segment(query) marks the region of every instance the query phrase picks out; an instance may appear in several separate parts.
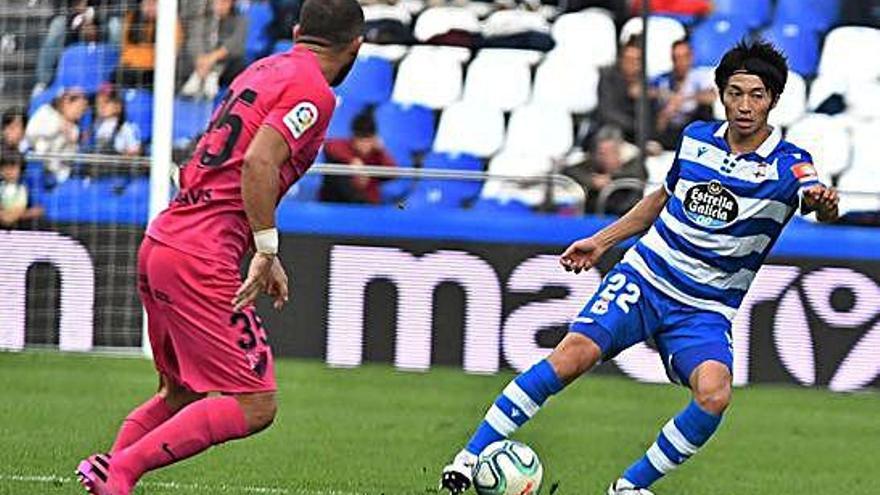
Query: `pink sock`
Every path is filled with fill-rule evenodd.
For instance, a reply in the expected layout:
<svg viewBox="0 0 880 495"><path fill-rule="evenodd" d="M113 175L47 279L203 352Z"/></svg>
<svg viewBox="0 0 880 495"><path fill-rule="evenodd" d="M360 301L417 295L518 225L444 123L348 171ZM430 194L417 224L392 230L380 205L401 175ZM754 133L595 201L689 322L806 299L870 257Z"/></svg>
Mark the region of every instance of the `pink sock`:
<svg viewBox="0 0 880 495"><path fill-rule="evenodd" d="M112 457L110 475L117 481L132 487L144 473L191 457L212 446L231 440L244 437L249 434L245 416L236 399L230 396L204 398L192 403L183 409L135 443Z"/></svg>
<svg viewBox="0 0 880 495"><path fill-rule="evenodd" d="M132 444L173 416L174 412L170 409L162 397L156 395L132 411L125 419L122 424L112 447L109 453L114 454Z"/></svg>

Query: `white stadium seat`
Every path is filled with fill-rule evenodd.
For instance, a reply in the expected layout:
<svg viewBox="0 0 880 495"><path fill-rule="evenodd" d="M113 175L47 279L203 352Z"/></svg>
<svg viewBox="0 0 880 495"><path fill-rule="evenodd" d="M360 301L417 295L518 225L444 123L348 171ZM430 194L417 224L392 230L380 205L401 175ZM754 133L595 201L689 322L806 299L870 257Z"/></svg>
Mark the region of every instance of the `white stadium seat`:
<svg viewBox="0 0 880 495"><path fill-rule="evenodd" d="M452 30L458 30L473 33L480 33L480 24L477 16L473 11L460 7L444 6L426 9L419 16L416 21L414 29L414 35L417 40L424 42L435 36L444 34Z"/></svg>
<svg viewBox="0 0 880 495"><path fill-rule="evenodd" d="M822 114L809 114L804 118L790 126L785 137L786 140L804 149L811 154L816 167L822 181L830 184L832 178L838 175L849 166L851 153L851 141L850 134L846 120L839 117L833 117Z"/></svg>
<svg viewBox="0 0 880 495"><path fill-rule="evenodd" d="M529 66L524 63L510 62L491 57L479 56L469 65L464 88L464 99L480 102L487 104L505 111L509 111L527 102L531 94L531 72Z"/></svg>
<svg viewBox="0 0 880 495"><path fill-rule="evenodd" d="M649 78L657 77L672 70L672 64L671 49L674 42L686 38L686 31L683 25L677 20L667 17L661 17L651 16L648 21L648 37L646 41L647 51L647 66L646 71ZM643 32L642 19L638 17L632 17L621 29L620 43L625 44L632 36Z"/></svg>
<svg viewBox="0 0 880 495"><path fill-rule="evenodd" d="M410 53L414 53L420 56L427 54L434 57L450 59L460 64L464 64L470 60L471 52L468 48L455 46L429 45L417 45L410 48Z"/></svg>
<svg viewBox="0 0 880 495"><path fill-rule="evenodd" d="M483 158L490 156L499 150L504 140L505 131L504 126L504 116L502 111L487 105L471 101L460 101L446 108L441 115L433 148L434 151L453 154L464 153Z"/></svg>
<svg viewBox="0 0 880 495"><path fill-rule="evenodd" d="M432 50L411 50L409 54L401 61L392 95L392 100L404 104L418 104L434 109L444 108L460 98L462 87L463 72L461 64L451 57Z"/></svg>
<svg viewBox="0 0 880 495"><path fill-rule="evenodd" d="M880 82L876 81L858 81L852 83L848 88L845 97L847 105L847 113L854 117L866 119L875 119L880 118Z"/></svg>
<svg viewBox="0 0 880 495"><path fill-rule="evenodd" d="M562 108L574 114L583 114L593 110L597 107L599 74L597 68L587 65L571 64L567 57L555 50L547 55L536 72L533 90L533 102Z"/></svg>
<svg viewBox="0 0 880 495"><path fill-rule="evenodd" d="M548 156L537 153L531 153L521 150L509 150L505 149L489 161L488 173L519 176L532 176L540 179L553 171L553 162ZM547 186L545 181L537 180L533 182L526 183L507 180L490 180L485 183L481 192L481 199L492 199L502 203L514 200L530 206L538 206L544 201Z"/></svg>
<svg viewBox="0 0 880 495"><path fill-rule="evenodd" d="M505 63L520 63L529 66L535 66L541 61L544 55L542 52L535 50L504 48L483 48L478 53L478 58L483 57L501 61Z"/></svg>
<svg viewBox="0 0 880 495"><path fill-rule="evenodd" d="M616 29L611 15L603 9L588 9L580 12L565 14L559 17L553 25L552 34L557 44L556 50L568 51L580 59L597 67L614 64L617 54L617 44Z"/></svg>
<svg viewBox="0 0 880 495"><path fill-rule="evenodd" d="M550 33L550 24L543 15L530 11L509 9L511 10L501 10L492 14L483 22L482 29L482 34L487 37L502 36L516 34L529 31L533 32Z"/></svg>
<svg viewBox="0 0 880 495"><path fill-rule="evenodd" d="M853 157L852 166L841 174L838 186L842 192L840 209L842 213L853 211L880 211L880 163L876 160L880 153L880 120L874 122L857 126L853 133ZM857 192L862 194L846 194L847 191Z"/></svg>
<svg viewBox="0 0 880 495"><path fill-rule="evenodd" d="M805 81L799 74L789 71L787 83L780 100L770 114L769 121L770 125L787 127L801 118L806 112L807 89Z"/></svg>
<svg viewBox="0 0 880 495"><path fill-rule="evenodd" d="M655 156L648 156L645 162L647 171L649 187L645 187L645 193L647 194L656 190L656 186L662 184L666 177L670 169L675 158L675 152L669 151L665 151L660 154Z"/></svg>
<svg viewBox="0 0 880 495"><path fill-rule="evenodd" d="M365 21L392 20L398 21L408 27L412 22L412 14L407 8L400 4L395 5L379 4L372 4L370 5L363 5L363 9Z"/></svg>
<svg viewBox="0 0 880 495"><path fill-rule="evenodd" d="M359 57L375 57L382 58L391 62L398 62L408 53L408 47L404 45L363 43L359 52Z"/></svg>
<svg viewBox="0 0 880 495"><path fill-rule="evenodd" d="M829 97L835 94L845 95L848 88L848 82L842 77L831 75L820 75L811 83L807 103L808 110L815 110Z"/></svg>
<svg viewBox="0 0 880 495"><path fill-rule="evenodd" d="M552 157L560 157L566 154L573 145L573 122L569 113L564 109L548 105L530 104L517 109L512 113L508 126L507 138L505 144L505 150L524 152L528 151Z"/></svg>
<svg viewBox="0 0 880 495"><path fill-rule="evenodd" d="M847 26L834 29L826 36L820 60L818 71L820 76L824 76L842 79L846 81L855 81L876 80L880 75L880 57L877 52L880 45L880 29L855 26Z"/></svg>

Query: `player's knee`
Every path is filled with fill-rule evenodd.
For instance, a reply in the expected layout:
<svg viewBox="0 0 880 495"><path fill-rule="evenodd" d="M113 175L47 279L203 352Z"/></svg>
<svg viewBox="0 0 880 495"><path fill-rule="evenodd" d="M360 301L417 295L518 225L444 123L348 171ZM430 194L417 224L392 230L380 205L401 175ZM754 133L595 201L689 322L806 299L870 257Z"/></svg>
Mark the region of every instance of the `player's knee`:
<svg viewBox="0 0 880 495"><path fill-rule="evenodd" d="M716 415L722 414L729 407L732 397L732 388L729 381L721 381L714 383L707 383L695 390L694 397L697 403L703 410Z"/></svg>
<svg viewBox="0 0 880 495"><path fill-rule="evenodd" d="M158 394L172 411L178 411L191 403L204 397L206 395L194 392L166 377L162 377L162 379Z"/></svg>
<svg viewBox="0 0 880 495"><path fill-rule="evenodd" d="M564 383L568 383L591 369L601 358L601 350L594 341L583 335L576 333L569 333L557 346L548 359L559 377Z"/></svg>
<svg viewBox="0 0 880 495"><path fill-rule="evenodd" d="M236 396L245 415L249 432L253 434L261 431L269 427L273 423L277 413L277 403L273 393L260 393Z"/></svg>

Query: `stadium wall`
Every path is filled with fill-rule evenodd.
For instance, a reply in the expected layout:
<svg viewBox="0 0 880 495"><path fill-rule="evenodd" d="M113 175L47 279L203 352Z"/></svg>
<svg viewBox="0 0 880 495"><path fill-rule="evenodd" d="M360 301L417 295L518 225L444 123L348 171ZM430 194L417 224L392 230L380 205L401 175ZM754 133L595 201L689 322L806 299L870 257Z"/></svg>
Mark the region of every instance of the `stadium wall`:
<svg viewBox="0 0 880 495"><path fill-rule="evenodd" d="M503 214L477 225L472 215L442 214L428 222L423 212L378 213L370 208L318 206L301 208L296 228L288 224L282 244L282 258L292 269L292 301L281 314L260 306L277 355L324 359L331 366L350 367L366 362L388 362L407 370L425 370L434 365L456 366L473 373L493 373L508 367L520 370L546 354L565 332L567 320L577 313L623 250L616 251L595 270L577 277L563 271L556 262L560 247L574 237L595 231L608 221L597 219L516 218L513 230ZM789 227L754 284L734 326L736 383L777 382L826 387L841 391L880 386L880 243L870 230L837 228L832 231L803 222ZM143 227L119 227L102 232L100 225L64 225L59 232L0 231L0 291L6 304L0 310L0 348L17 350L30 346L50 346L73 352L101 348L137 348L140 344L141 315L135 289L136 252ZM622 373L643 381L666 382L662 365L649 345L640 345L602 367L604 373ZM130 249L117 249L121 241Z"/></svg>

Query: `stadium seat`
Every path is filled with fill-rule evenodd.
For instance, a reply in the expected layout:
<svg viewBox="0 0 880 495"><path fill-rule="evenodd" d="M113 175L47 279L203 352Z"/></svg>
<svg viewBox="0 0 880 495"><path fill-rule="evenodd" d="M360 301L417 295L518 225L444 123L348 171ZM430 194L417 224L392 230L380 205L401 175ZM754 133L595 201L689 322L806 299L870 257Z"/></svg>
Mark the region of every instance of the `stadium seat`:
<svg viewBox="0 0 880 495"><path fill-rule="evenodd" d="M524 64L530 67L538 64L544 56L542 52L535 50L531 50L507 48L483 48L478 53L478 58L482 58L494 60L505 63L515 63Z"/></svg>
<svg viewBox="0 0 880 495"><path fill-rule="evenodd" d="M823 32L827 30L839 20L840 0L811 0L806 2L802 0L777 0L774 18L774 23L793 23L805 28Z"/></svg>
<svg viewBox="0 0 880 495"><path fill-rule="evenodd" d="M729 17L740 17L748 24L749 28L756 29L769 23L771 15L772 0L714 0L714 13L718 15L723 15Z"/></svg>
<svg viewBox="0 0 880 495"><path fill-rule="evenodd" d="M683 25L678 21L670 17L652 16L648 19L649 24L648 28L647 51L647 65L646 72L649 78L657 77L672 70L671 48L674 42L685 38L687 34ZM643 32L642 19L638 17L634 17L625 23L621 31L620 42L625 44L632 36Z"/></svg>
<svg viewBox="0 0 880 495"><path fill-rule="evenodd" d="M552 27L552 34L557 44L556 50L563 51L570 51L585 62L597 67L613 64L617 56L617 43L616 28L611 14L602 9L588 9L580 12L564 14L558 18Z"/></svg>
<svg viewBox="0 0 880 495"><path fill-rule="evenodd" d="M149 90L139 89L126 89L122 95L125 103L127 119L138 126L141 132L141 137L144 142L150 142L152 135L153 94Z"/></svg>
<svg viewBox="0 0 880 495"><path fill-rule="evenodd" d="M354 99L372 104L381 104L390 99L393 83L393 67L390 61L376 57L358 57L351 71L342 84L336 90L337 95L350 99Z"/></svg>
<svg viewBox="0 0 880 495"><path fill-rule="evenodd" d="M481 197L471 205L470 211L485 215L490 215L500 213L508 213L512 214L525 215L534 213L530 206L515 199L504 200L500 200L492 198L485 198Z"/></svg>
<svg viewBox="0 0 880 495"><path fill-rule="evenodd" d="M768 122L772 125L776 125L787 127L799 120L806 112L807 90L806 84L803 78L798 74L794 72L789 72L786 86L780 99L776 106L770 114Z"/></svg>
<svg viewBox="0 0 880 495"><path fill-rule="evenodd" d="M490 156L499 150L504 140L504 116L501 110L473 101L462 101L449 106L441 115L433 148L434 151L454 154L459 153L468 154L483 158Z"/></svg>
<svg viewBox="0 0 880 495"><path fill-rule="evenodd" d="M60 58L53 83L53 87L61 88L66 87L79 87L88 93L95 93L102 84L109 81L118 64L119 52L117 48L107 44L85 43L77 43L66 48Z"/></svg>
<svg viewBox="0 0 880 495"><path fill-rule="evenodd" d="M506 10L499 10L488 16L482 25L482 33L485 39L492 39L525 33L539 33L550 34L551 30L550 24L545 16L538 12L515 9L508 9Z"/></svg>
<svg viewBox="0 0 880 495"><path fill-rule="evenodd" d="M291 186L287 193L282 200L282 203L287 202L311 202L318 201L319 195L323 180L323 176L317 173L307 173Z"/></svg>
<svg viewBox="0 0 880 495"><path fill-rule="evenodd" d="M414 36L418 41L425 42L436 36L441 35L453 30L474 33L480 33L480 23L478 17L473 11L460 7L445 6L429 8L422 12L416 21L414 28Z"/></svg>
<svg viewBox="0 0 880 495"><path fill-rule="evenodd" d="M791 70L805 77L815 76L819 60L819 37L815 31L792 23L784 24L776 24L762 32L761 36L766 40L782 50L786 56Z"/></svg>
<svg viewBox="0 0 880 495"><path fill-rule="evenodd" d="M273 47L272 52L274 54L280 53L288 51L293 47L294 43L290 40L280 40L275 43Z"/></svg>
<svg viewBox="0 0 880 495"><path fill-rule="evenodd" d="M430 50L411 50L409 54L401 61L392 95L394 101L405 104L418 104L433 109L444 108L460 98L462 90L462 64L447 54Z"/></svg>
<svg viewBox="0 0 880 495"><path fill-rule="evenodd" d="M880 118L880 81L859 81L851 84L846 92L845 99L847 107L847 114L858 118L867 119L876 119Z"/></svg>
<svg viewBox="0 0 880 495"><path fill-rule="evenodd" d="M354 118L366 108L368 104L359 100L346 98L341 96L337 98L337 105L329 124L328 130L326 135L328 139L346 139L352 136L352 130L351 128Z"/></svg>
<svg viewBox="0 0 880 495"><path fill-rule="evenodd" d="M647 177L648 187L645 188L645 195L655 190L657 186L663 183L672 165L675 158L675 152L669 151L665 151L660 154L655 156L648 155L646 159L645 164L647 172Z"/></svg>
<svg viewBox="0 0 880 495"><path fill-rule="evenodd" d="M195 100L177 97L174 102L174 106L173 141L176 146L184 146L191 140L202 133L205 129L212 115L213 107L211 103L199 100Z"/></svg>
<svg viewBox="0 0 880 495"><path fill-rule="evenodd" d="M406 200L406 209L415 209L432 207L449 208L460 208L464 203L476 198L480 191L482 185L481 181L461 180L424 179L419 181L413 191ZM483 167L482 161L477 157L465 154L430 153L425 157L424 168L435 169L471 171L482 171Z"/></svg>
<svg viewBox="0 0 880 495"><path fill-rule="evenodd" d="M483 199L491 199L504 203L511 201L519 202L534 207L544 202L547 195L547 180L541 180L553 171L553 162L549 156L527 151L523 149L511 150L505 150L494 156L489 163L488 172L492 174L533 177L538 180L531 182L521 182L498 179L489 179L483 187L479 197Z"/></svg>
<svg viewBox="0 0 880 495"><path fill-rule="evenodd" d="M578 64L571 64L569 58L563 53L555 50L550 52L538 68L535 77L532 102L539 104L544 104L554 107L559 107L575 114L584 114L592 111L596 108L598 101L598 93L599 73L597 68L588 65Z"/></svg>
<svg viewBox="0 0 880 495"><path fill-rule="evenodd" d="M741 19L722 16L712 16L701 23L695 28L691 36L691 44L693 49L695 66L715 67L725 52L733 46L749 33L749 28Z"/></svg>
<svg viewBox="0 0 880 495"><path fill-rule="evenodd" d="M875 121L870 123L857 126L853 133L853 158L851 167L842 173L837 186L842 191L840 207L841 214L854 211L880 211L880 166L877 161L877 157L880 153L880 122ZM848 191L856 192L862 194L844 194Z"/></svg>
<svg viewBox="0 0 880 495"><path fill-rule="evenodd" d="M385 44L363 43L359 52L359 56L381 58L395 63L401 60L408 52L408 47L403 45L389 44Z"/></svg>
<svg viewBox="0 0 880 495"><path fill-rule="evenodd" d="M820 76L827 77L848 82L853 81L876 80L880 75L880 59L877 55L877 48L880 44L880 29L868 27L854 26L847 26L834 29L826 36L823 47L818 70Z"/></svg>
<svg viewBox="0 0 880 495"><path fill-rule="evenodd" d="M573 145L574 138L572 118L568 112L564 109L546 104L537 104L533 103L516 109L510 117L504 150L519 151L529 151L550 157L559 157L565 155Z"/></svg>
<svg viewBox="0 0 880 495"><path fill-rule="evenodd" d="M245 43L245 53L247 61L252 61L265 55L269 52L272 40L270 38L267 29L273 20L273 13L271 5L268 1L254 1L249 4L246 13L248 20L248 26Z"/></svg>
<svg viewBox="0 0 880 495"><path fill-rule="evenodd" d="M450 59L460 64L465 64L470 60L472 53L470 49L464 47L454 46L428 45L416 45L411 47L408 53L417 56L428 56L435 59L438 58Z"/></svg>
<svg viewBox="0 0 880 495"><path fill-rule="evenodd" d="M786 140L808 151L812 156L818 172L823 182L831 184L833 179L849 166L851 154L851 141L849 129L844 119L821 114L810 114L792 125L786 134Z"/></svg>
<svg viewBox="0 0 880 495"><path fill-rule="evenodd" d="M393 102L387 102L376 109L375 116L379 134L388 148L403 148L410 152L424 152L431 148L434 138L435 117L432 111L425 107L414 105L403 105ZM401 165L411 165L402 162Z"/></svg>
<svg viewBox="0 0 880 495"><path fill-rule="evenodd" d="M383 4L377 4L362 5L365 21L368 22L391 19L399 22L405 26L410 26L412 22L412 13L403 5L399 3L393 5Z"/></svg>
<svg viewBox="0 0 880 495"><path fill-rule="evenodd" d="M28 118L32 117L35 112L42 106L48 103L51 103L54 98L58 95L60 88L52 86L32 97L28 105Z"/></svg>
<svg viewBox="0 0 880 495"><path fill-rule="evenodd" d="M463 94L463 100L479 102L505 111L509 111L524 104L529 99L531 92L531 72L528 65L521 63L511 62L495 58L478 55L468 68Z"/></svg>

